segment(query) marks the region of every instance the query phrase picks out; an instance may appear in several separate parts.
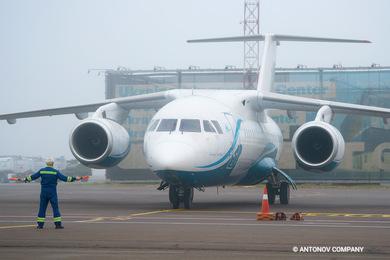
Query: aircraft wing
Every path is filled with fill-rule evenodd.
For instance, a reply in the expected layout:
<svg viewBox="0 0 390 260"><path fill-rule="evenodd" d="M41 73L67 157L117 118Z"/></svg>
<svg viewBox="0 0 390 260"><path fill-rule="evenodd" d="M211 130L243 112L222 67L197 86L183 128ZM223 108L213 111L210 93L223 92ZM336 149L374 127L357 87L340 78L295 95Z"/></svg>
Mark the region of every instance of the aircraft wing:
<svg viewBox="0 0 390 260"><path fill-rule="evenodd" d="M278 109L290 111L316 111L323 106L329 106L333 112L337 113L350 114L354 114L379 117L386 119L390 118L390 109L386 108L377 107L346 103L322 100L288 95L281 94L269 92L260 92L258 98L259 104L262 109Z"/></svg>
<svg viewBox="0 0 390 260"><path fill-rule="evenodd" d="M125 109L138 109L157 108L162 106L168 103L174 99L174 92L170 91L164 91L162 92L154 93L125 97L121 98L109 99L102 102L82 105L55 108L38 110L21 112L8 114L0 114L0 120L7 120L8 123L13 124L17 121L15 119L24 118L38 117L49 116L71 114L75 114L77 118L81 119L89 112L94 112L100 107L107 104L111 103L115 103Z"/></svg>

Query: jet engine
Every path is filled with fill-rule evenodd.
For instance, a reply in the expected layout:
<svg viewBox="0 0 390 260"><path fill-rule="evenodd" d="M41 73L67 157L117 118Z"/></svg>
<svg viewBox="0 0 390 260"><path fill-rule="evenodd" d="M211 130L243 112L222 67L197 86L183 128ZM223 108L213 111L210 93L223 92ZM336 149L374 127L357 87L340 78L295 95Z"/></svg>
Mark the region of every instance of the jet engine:
<svg viewBox="0 0 390 260"><path fill-rule="evenodd" d="M337 167L343 158L345 149L345 142L340 132L333 126L328 123L321 121L311 121L298 128L293 137L292 144L293 152L299 166L304 169L309 170L330 171Z"/></svg>
<svg viewBox="0 0 390 260"><path fill-rule="evenodd" d="M126 157L130 149L130 139L128 133L124 127L117 123L111 120L102 118L93 118L84 120L74 128L70 136L70 140L69 142L71 151L77 160L88 167L101 169L102 168L108 168L116 165Z"/></svg>

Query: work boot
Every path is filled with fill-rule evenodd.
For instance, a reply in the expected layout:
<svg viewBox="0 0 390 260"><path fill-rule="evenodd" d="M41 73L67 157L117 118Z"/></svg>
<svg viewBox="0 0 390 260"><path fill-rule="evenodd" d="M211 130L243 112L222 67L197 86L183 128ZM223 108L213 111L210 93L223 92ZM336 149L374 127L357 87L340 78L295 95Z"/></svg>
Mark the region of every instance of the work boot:
<svg viewBox="0 0 390 260"><path fill-rule="evenodd" d="M44 223L40 222L38 222L37 225L37 227L35 228L39 229L43 229Z"/></svg>
<svg viewBox="0 0 390 260"><path fill-rule="evenodd" d="M64 227L63 227L61 222L55 222L55 229L64 229Z"/></svg>

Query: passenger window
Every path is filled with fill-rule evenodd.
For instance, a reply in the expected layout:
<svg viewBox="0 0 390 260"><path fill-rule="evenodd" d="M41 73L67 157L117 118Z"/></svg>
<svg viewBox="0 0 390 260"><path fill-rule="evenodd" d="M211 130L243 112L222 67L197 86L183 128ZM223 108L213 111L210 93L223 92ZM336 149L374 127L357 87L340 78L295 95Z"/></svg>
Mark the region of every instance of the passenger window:
<svg viewBox="0 0 390 260"><path fill-rule="evenodd" d="M203 125L205 133L206 132L211 132L215 133L216 132L212 126L209 121L205 120L203 120Z"/></svg>
<svg viewBox="0 0 390 260"><path fill-rule="evenodd" d="M159 132L170 132L175 131L177 123L177 119L162 119L160 124L157 130Z"/></svg>
<svg viewBox="0 0 390 260"><path fill-rule="evenodd" d="M211 120L212 123L215 127L218 133L221 134L223 133L221 128L219 124L216 120Z"/></svg>
<svg viewBox="0 0 390 260"><path fill-rule="evenodd" d="M160 120L153 120L150 125L147 131L154 131L156 128Z"/></svg>
<svg viewBox="0 0 390 260"><path fill-rule="evenodd" d="M178 129L182 132L201 132L200 120L192 119L182 119L180 125L180 129Z"/></svg>

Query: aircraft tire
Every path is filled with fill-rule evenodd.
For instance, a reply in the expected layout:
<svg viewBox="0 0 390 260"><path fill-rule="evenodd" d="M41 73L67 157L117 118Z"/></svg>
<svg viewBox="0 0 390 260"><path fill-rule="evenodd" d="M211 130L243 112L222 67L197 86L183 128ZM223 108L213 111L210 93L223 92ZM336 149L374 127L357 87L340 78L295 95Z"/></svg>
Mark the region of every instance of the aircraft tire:
<svg viewBox="0 0 390 260"><path fill-rule="evenodd" d="M266 186L267 186L268 196L268 200L270 205L274 204L276 195L276 189L272 187L272 184L271 183L267 183Z"/></svg>
<svg viewBox="0 0 390 260"><path fill-rule="evenodd" d="M192 188L185 188L184 193L183 200L184 204L184 208L186 209L190 209L192 206L194 191L195 190L191 187Z"/></svg>
<svg viewBox="0 0 390 260"><path fill-rule="evenodd" d="M290 196L290 187L288 183L286 182L281 182L280 189L280 196L279 194L280 199L280 203L284 205L285 205L289 204Z"/></svg>
<svg viewBox="0 0 390 260"><path fill-rule="evenodd" d="M170 185L169 188L169 199L172 209L178 209L180 205L180 200L178 192L178 188L176 186Z"/></svg>

